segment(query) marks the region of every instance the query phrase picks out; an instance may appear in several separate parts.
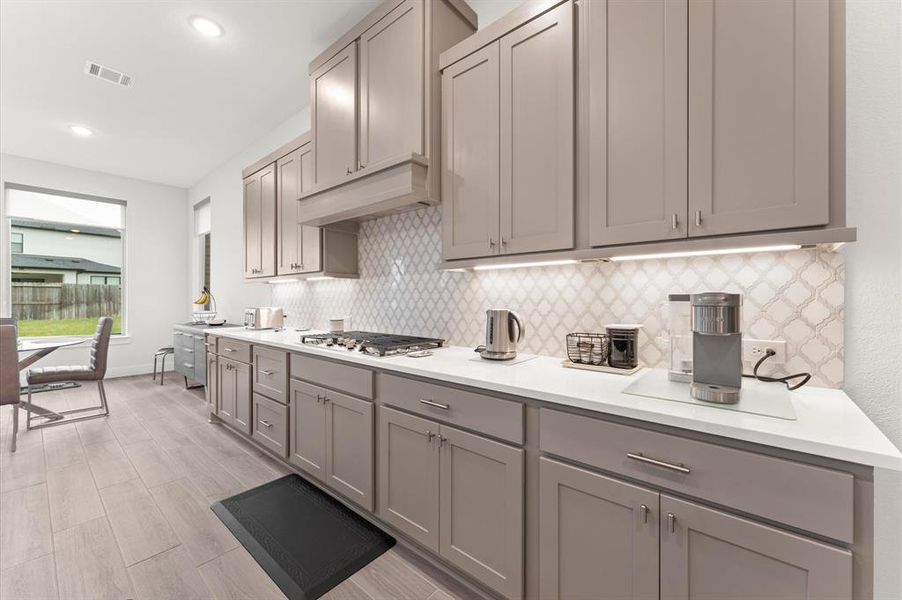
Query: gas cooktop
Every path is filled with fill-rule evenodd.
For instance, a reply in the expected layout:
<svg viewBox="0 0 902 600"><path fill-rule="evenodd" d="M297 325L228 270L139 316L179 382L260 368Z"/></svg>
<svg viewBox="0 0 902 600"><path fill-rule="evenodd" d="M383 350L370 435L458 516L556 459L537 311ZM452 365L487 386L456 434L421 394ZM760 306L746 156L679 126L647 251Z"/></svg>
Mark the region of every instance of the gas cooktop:
<svg viewBox="0 0 902 600"><path fill-rule="evenodd" d="M348 331L343 332L320 334L308 334L302 335L301 340L303 344L356 351L375 356L384 356L403 355L443 347L445 340L441 339L362 331Z"/></svg>

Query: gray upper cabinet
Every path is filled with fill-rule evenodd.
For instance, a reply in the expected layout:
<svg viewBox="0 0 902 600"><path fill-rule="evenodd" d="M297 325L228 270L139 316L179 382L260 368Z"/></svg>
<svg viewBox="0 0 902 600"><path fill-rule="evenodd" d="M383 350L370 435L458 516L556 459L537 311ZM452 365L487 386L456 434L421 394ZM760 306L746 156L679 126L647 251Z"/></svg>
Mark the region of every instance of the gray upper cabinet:
<svg viewBox="0 0 902 600"><path fill-rule="evenodd" d="M662 495L660 524L661 598L665 600L699 600L703 599L734 600L757 598L788 600L832 599L847 600L852 598L852 556L850 552L689 502Z"/></svg>
<svg viewBox="0 0 902 600"><path fill-rule="evenodd" d="M524 450L441 424L439 431L440 455L440 555L508 598L521 598L523 593Z"/></svg>
<svg viewBox="0 0 902 600"><path fill-rule="evenodd" d="M593 0L582 4L579 14L583 42L580 56L583 81L581 88L585 138L585 172L582 176L587 186L590 246L598 246L682 238L687 235L688 124L687 120L688 52L688 0L645 0L641 2L625 2L617 0Z"/></svg>
<svg viewBox="0 0 902 600"><path fill-rule="evenodd" d="M297 274L320 271L322 262L321 253L321 232L319 228L301 225L298 214L300 194L312 184L312 145L308 143L277 160L278 194L278 221L277 275Z"/></svg>
<svg viewBox="0 0 902 600"><path fill-rule="evenodd" d="M568 1L449 64L442 72L443 116L443 256L447 260L544 251L572 249L574 245L575 167L574 139L575 133L574 21L573 4Z"/></svg>
<svg viewBox="0 0 902 600"><path fill-rule="evenodd" d="M377 513L385 521L429 549L439 552L439 478L438 423L379 406L379 431L378 504Z"/></svg>
<svg viewBox="0 0 902 600"><path fill-rule="evenodd" d="M657 492L543 457L539 461L539 533L540 597L546 600L582 600L590 598L601 600L644 600L658 598L659 496Z"/></svg>
<svg viewBox="0 0 902 600"><path fill-rule="evenodd" d="M500 134L499 43L495 42L447 68L442 75L443 160L442 177L443 220L443 255L447 259L494 255L499 249L500 190L499 186Z"/></svg>
<svg viewBox="0 0 902 600"><path fill-rule="evenodd" d="M689 0L689 235L700 236L821 225L829 222L830 14L832 2L803 0Z"/></svg>
<svg viewBox="0 0 902 600"><path fill-rule="evenodd" d="M502 253L520 253L573 248L574 242L574 103L574 40L573 3L566 2L500 39L500 129L501 133L500 162L500 248Z"/></svg>
<svg viewBox="0 0 902 600"><path fill-rule="evenodd" d="M422 53L424 31L423 23L424 3L420 0L406 0L363 33L358 42L359 66L359 157L357 168L362 169L414 154L424 154L423 51Z"/></svg>
<svg viewBox="0 0 902 600"><path fill-rule="evenodd" d="M314 173L313 182L315 186L339 181L354 173L357 169L357 43L353 42L311 74L311 112L314 158Z"/></svg>
<svg viewBox="0 0 902 600"><path fill-rule="evenodd" d="M276 229L276 164L271 164L244 179L244 231L245 261L244 272L246 278L270 277L275 275Z"/></svg>

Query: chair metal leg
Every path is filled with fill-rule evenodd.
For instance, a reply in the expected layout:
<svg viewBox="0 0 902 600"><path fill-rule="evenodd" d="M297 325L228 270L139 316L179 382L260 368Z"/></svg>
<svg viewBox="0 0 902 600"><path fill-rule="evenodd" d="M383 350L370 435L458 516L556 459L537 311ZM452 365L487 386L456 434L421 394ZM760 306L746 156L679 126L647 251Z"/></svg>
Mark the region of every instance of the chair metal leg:
<svg viewBox="0 0 902 600"><path fill-rule="evenodd" d="M98 380L97 383L102 406L104 415L108 415L109 411L105 391L103 380Z"/></svg>
<svg viewBox="0 0 902 600"><path fill-rule="evenodd" d="M153 375L152 380L155 381L156 379L156 374L157 366L158 356L156 353L154 356Z"/></svg>
<svg viewBox="0 0 902 600"><path fill-rule="evenodd" d="M15 453L16 449L18 428L19 426L19 405L14 403L13 408L13 428L11 446L11 452Z"/></svg>
<svg viewBox="0 0 902 600"><path fill-rule="evenodd" d="M164 376L165 370L167 353L162 356L160 375L160 385L162 386L164 383Z"/></svg>
<svg viewBox="0 0 902 600"><path fill-rule="evenodd" d="M32 428L31 424L32 418L32 388L29 383L27 386L27 391L26 430L31 430Z"/></svg>
<svg viewBox="0 0 902 600"><path fill-rule="evenodd" d="M189 389L188 383L187 376L182 376L184 377L184 381L185 389Z"/></svg>

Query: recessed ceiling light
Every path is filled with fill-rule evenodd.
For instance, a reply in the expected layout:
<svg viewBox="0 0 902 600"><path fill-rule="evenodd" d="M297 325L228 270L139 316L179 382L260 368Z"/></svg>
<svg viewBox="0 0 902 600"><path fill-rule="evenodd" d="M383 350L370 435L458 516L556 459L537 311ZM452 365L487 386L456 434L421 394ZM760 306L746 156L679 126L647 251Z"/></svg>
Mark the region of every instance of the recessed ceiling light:
<svg viewBox="0 0 902 600"><path fill-rule="evenodd" d="M87 127L82 125L74 124L69 127L72 133L82 137L90 137L94 135L94 131Z"/></svg>
<svg viewBox="0 0 902 600"><path fill-rule="evenodd" d="M206 37L219 37L223 34L223 30L221 26L213 21L204 17L194 16L189 19L189 22L194 29L202 35Z"/></svg>

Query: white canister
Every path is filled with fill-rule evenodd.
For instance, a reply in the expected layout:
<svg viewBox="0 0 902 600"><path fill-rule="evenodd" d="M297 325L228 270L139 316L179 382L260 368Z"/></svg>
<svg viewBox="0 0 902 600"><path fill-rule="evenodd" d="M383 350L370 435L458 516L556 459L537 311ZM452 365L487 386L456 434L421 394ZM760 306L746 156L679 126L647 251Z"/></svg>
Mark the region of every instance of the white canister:
<svg viewBox="0 0 902 600"><path fill-rule="evenodd" d="M345 329L345 317L334 317L329 319L329 329L330 333L334 333L343 332Z"/></svg>

